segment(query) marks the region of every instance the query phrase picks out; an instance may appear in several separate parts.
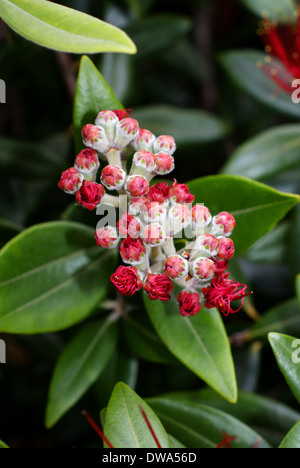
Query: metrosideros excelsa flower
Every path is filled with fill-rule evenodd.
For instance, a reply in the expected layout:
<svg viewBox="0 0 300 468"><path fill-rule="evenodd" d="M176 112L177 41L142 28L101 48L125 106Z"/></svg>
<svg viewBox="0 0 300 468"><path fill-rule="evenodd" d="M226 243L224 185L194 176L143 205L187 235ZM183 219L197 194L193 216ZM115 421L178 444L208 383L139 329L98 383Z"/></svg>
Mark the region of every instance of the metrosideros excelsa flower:
<svg viewBox="0 0 300 468"><path fill-rule="evenodd" d="M105 193L105 190L103 186L94 182L84 180L80 188L76 194L76 198L77 202L85 208L89 210L93 210L100 204L103 197Z"/></svg>
<svg viewBox="0 0 300 468"><path fill-rule="evenodd" d="M196 315L201 309L201 301L200 294L194 291L184 290L178 294L177 299L179 306L179 311L182 316L187 317Z"/></svg>
<svg viewBox="0 0 300 468"><path fill-rule="evenodd" d="M171 292L173 288L173 284L167 275L163 274L149 274L144 285L144 290L148 296L150 300L160 300L164 302L169 301L171 297Z"/></svg>
<svg viewBox="0 0 300 468"><path fill-rule="evenodd" d="M95 233L96 244L103 249L119 249L121 258L125 265L120 265L110 279L119 293L125 296L131 296L139 291L147 294L150 300L159 300L166 302L174 299L173 284L182 289L177 295L178 310L181 316L193 321L193 316L201 312L203 304L209 309L216 308L227 316L240 310L247 295L247 286L229 279L230 262L235 252L234 243L230 237L236 225L235 217L227 211L211 213L209 207L199 203L194 204L195 197L185 183L152 182L153 177L168 174L174 169L175 161L173 156L176 146L174 138L168 135L156 137L149 129L140 129L139 124L131 115L131 110L115 110L101 110L95 118L95 124L86 124L82 130L83 143L86 147L75 157L74 166L63 172L58 184L60 189L75 196L77 204L89 210L96 210L101 204L105 208L116 208L114 215L105 226L97 229ZM185 241L180 243L187 246L179 250L177 239L186 237ZM237 308L232 306L233 301L241 301ZM99 157L104 163L100 173ZM101 215L102 207L95 213Z"/></svg>
<svg viewBox="0 0 300 468"><path fill-rule="evenodd" d="M136 267L131 267L119 266L115 272L111 276L111 280L120 293L124 296L132 296L143 287L143 282L139 273Z"/></svg>

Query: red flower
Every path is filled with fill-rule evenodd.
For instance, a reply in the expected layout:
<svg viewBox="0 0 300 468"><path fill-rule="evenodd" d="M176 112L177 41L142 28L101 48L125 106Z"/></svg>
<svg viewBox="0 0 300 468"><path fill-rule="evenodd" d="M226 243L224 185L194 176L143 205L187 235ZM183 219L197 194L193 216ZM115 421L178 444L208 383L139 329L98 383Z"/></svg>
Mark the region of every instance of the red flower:
<svg viewBox="0 0 300 468"><path fill-rule="evenodd" d="M63 172L61 175L60 182L59 180L58 187L61 189L70 194L75 194L77 190L78 191L81 186L83 182L83 177L78 171L76 168L72 167Z"/></svg>
<svg viewBox="0 0 300 468"><path fill-rule="evenodd" d="M197 314L201 309L200 296L198 293L189 291L181 291L178 295L177 299L179 304L180 309L179 311L182 316L193 316Z"/></svg>
<svg viewBox="0 0 300 468"><path fill-rule="evenodd" d="M229 265L229 261L227 260L223 260L225 261L216 261L215 264L215 275L219 276L223 274L225 272Z"/></svg>
<svg viewBox="0 0 300 468"><path fill-rule="evenodd" d="M124 213L121 217L117 223L117 227L121 237L125 237L125 238L129 236L132 237L137 237L141 229L141 225L139 221L132 215L128 213Z"/></svg>
<svg viewBox="0 0 300 468"><path fill-rule="evenodd" d="M270 79L277 83L284 91L291 93L292 87L292 83L294 79L300 78L300 17L298 14L297 25L288 24L284 25L265 21L262 24L262 29L258 32L262 36L266 46L266 52L280 61L282 66L271 60L267 60L267 63L260 63L259 65Z"/></svg>
<svg viewBox="0 0 300 468"><path fill-rule="evenodd" d="M119 120L130 117L132 113L132 109L130 108L122 110L113 110L114 114L119 118Z"/></svg>
<svg viewBox="0 0 300 468"><path fill-rule="evenodd" d="M215 307L226 316L239 312L243 306L244 298L253 292L246 293L247 285L241 284L228 279L229 273L226 273L214 278L212 281L211 286L203 289L203 293L205 298L205 307L210 309ZM241 300L241 305L237 310L233 310L231 306L231 301Z"/></svg>
<svg viewBox="0 0 300 468"><path fill-rule="evenodd" d="M150 187L147 197L151 202L157 202L162 203L167 199L169 198L169 190L170 190L168 185L166 182L162 182L154 185Z"/></svg>
<svg viewBox="0 0 300 468"><path fill-rule="evenodd" d="M187 185L185 184L178 184L176 179L170 188L169 196L172 198L177 202L175 203L193 203L196 197L192 195Z"/></svg>
<svg viewBox="0 0 300 468"><path fill-rule="evenodd" d="M122 258L125 263L138 264L142 262L144 255L145 257L146 250L142 240L139 238L133 238L129 236L124 240L122 242L120 246L120 253Z"/></svg>
<svg viewBox="0 0 300 468"><path fill-rule="evenodd" d="M232 240L230 238L222 237L219 240L219 246L217 255L217 259L220 260L229 260L234 256L235 250L234 244Z"/></svg>
<svg viewBox="0 0 300 468"><path fill-rule="evenodd" d="M117 268L116 272L111 275L111 281L123 296L130 296L134 295L137 291L141 289L143 285L143 281L139 277L137 268L133 267L126 267L121 265Z"/></svg>
<svg viewBox="0 0 300 468"><path fill-rule="evenodd" d="M166 274L149 274L146 282L144 286L145 291L151 300L155 300L159 299L164 302L170 300L170 294L173 288L173 284Z"/></svg>
<svg viewBox="0 0 300 468"><path fill-rule="evenodd" d="M78 203L83 206L89 210L95 209L100 203L105 193L105 190L103 186L94 182L87 181L83 181L83 183L80 189L76 194L76 198Z"/></svg>

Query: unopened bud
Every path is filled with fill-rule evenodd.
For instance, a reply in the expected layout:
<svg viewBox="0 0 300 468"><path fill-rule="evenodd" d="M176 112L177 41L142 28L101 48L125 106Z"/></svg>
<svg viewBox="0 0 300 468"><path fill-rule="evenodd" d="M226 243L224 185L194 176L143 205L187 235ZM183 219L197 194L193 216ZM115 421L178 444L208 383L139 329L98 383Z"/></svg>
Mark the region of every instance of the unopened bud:
<svg viewBox="0 0 300 468"><path fill-rule="evenodd" d="M118 122L116 126L116 131L115 136L114 147L118 149L122 149L130 143L131 143L138 133L139 129L139 124L135 119L131 118L125 118Z"/></svg>
<svg viewBox="0 0 300 468"><path fill-rule="evenodd" d="M141 150L141 151L135 153L133 159L133 166L131 172L135 174L140 173L141 175L145 175L154 171L156 167L156 158L153 153L150 152L145 150ZM143 171L138 173L137 169Z"/></svg>
<svg viewBox="0 0 300 468"><path fill-rule="evenodd" d="M106 136L107 139L110 147L113 146L114 141L115 137L115 128L119 120L117 116L113 111L107 110L102 110L98 115L95 121L96 126L100 126L104 128Z"/></svg>
<svg viewBox="0 0 300 468"><path fill-rule="evenodd" d="M235 249L234 245L233 240L227 237L220 237L218 238L219 242L219 246L217 254L217 259L220 260L229 260L234 257Z"/></svg>
<svg viewBox="0 0 300 468"><path fill-rule="evenodd" d="M61 174L61 176L60 180L58 184L58 187L63 190L67 193L72 195L76 193L80 188L83 182L84 178L82 174L80 174L76 168L73 167L68 169Z"/></svg>
<svg viewBox="0 0 300 468"><path fill-rule="evenodd" d="M145 257L146 251L143 241L139 238L131 238L130 236L121 242L120 249L120 254L124 262L130 264L134 265L138 265L142 263Z"/></svg>
<svg viewBox="0 0 300 468"><path fill-rule="evenodd" d="M161 246L165 241L166 237L163 229L161 225L157 223L153 223L153 224L146 225L142 230L141 235L141 237L146 245L148 245L152 247Z"/></svg>
<svg viewBox="0 0 300 468"><path fill-rule="evenodd" d="M110 165L105 166L101 173L101 181L104 186L109 190L121 190L123 187L125 182L126 176L126 172L118 166L108 164Z"/></svg>
<svg viewBox="0 0 300 468"><path fill-rule="evenodd" d="M216 257L218 252L219 246L219 239L218 239L214 236L210 234L206 234L199 236L196 240L193 249L193 257L197 256L205 257L209 258Z"/></svg>
<svg viewBox="0 0 300 468"><path fill-rule="evenodd" d="M230 213L226 212L222 212L212 218L212 233L216 236L223 236L230 237L236 225L236 223L235 219Z"/></svg>
<svg viewBox="0 0 300 468"><path fill-rule="evenodd" d="M82 130L83 143L88 147L92 148L97 151L104 154L108 151L109 145L104 129L100 126L96 126L91 124L87 124Z"/></svg>
<svg viewBox="0 0 300 468"><path fill-rule="evenodd" d="M97 151L94 150L90 148L86 148L88 149L84 149L76 156L74 165L77 170L87 178L87 177L91 176L96 173L100 166Z"/></svg>
<svg viewBox="0 0 300 468"><path fill-rule="evenodd" d="M172 279L176 280L184 277L187 276L188 272L188 261L185 259L180 255L176 254L168 257L165 263L165 273Z"/></svg>
<svg viewBox="0 0 300 468"><path fill-rule="evenodd" d="M106 226L97 230L95 234L95 238L96 242L100 247L109 249L114 248L117 246L119 240L118 237L117 232L115 228L110 226Z"/></svg>
<svg viewBox="0 0 300 468"><path fill-rule="evenodd" d="M197 257L192 263L192 275L196 277L199 280L204 282L212 280L215 274L215 265L213 261L205 257Z"/></svg>
<svg viewBox="0 0 300 468"><path fill-rule="evenodd" d="M153 146L155 154L157 152L163 151L171 155L175 152L176 148L176 146L175 141L173 137L168 135L162 135L155 139Z"/></svg>
<svg viewBox="0 0 300 468"><path fill-rule="evenodd" d="M145 177L140 175L133 175L126 178L125 189L129 195L135 198L141 197L145 195L149 190L149 183Z"/></svg>
<svg viewBox="0 0 300 468"><path fill-rule="evenodd" d="M136 151L146 150L152 152L153 152L153 144L155 140L155 135L148 130L144 129L139 129L139 131L132 143L132 145Z"/></svg>
<svg viewBox="0 0 300 468"><path fill-rule="evenodd" d="M156 174L161 175L165 175L173 171L175 166L174 162L174 158L169 154L165 152L160 152L155 155L156 157Z"/></svg>

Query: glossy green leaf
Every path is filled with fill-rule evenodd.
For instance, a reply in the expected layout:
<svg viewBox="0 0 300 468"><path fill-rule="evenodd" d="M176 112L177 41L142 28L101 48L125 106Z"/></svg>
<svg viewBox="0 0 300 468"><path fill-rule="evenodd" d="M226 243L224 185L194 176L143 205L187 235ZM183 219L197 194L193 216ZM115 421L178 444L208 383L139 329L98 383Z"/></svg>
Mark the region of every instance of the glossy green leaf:
<svg viewBox="0 0 300 468"><path fill-rule="evenodd" d="M104 250L95 245L94 236L94 230L76 223L64 222L51 222L32 227L24 231L7 244L0 253L0 331L12 333L41 333L63 329L80 321L91 313L105 296L108 288L110 275L114 267L115 252Z"/></svg>
<svg viewBox="0 0 300 468"><path fill-rule="evenodd" d="M170 439L173 444L174 448L185 448L185 445L184 445L177 439L173 436L169 434L168 435Z"/></svg>
<svg viewBox="0 0 300 468"><path fill-rule="evenodd" d="M88 324L68 343L60 357L55 367L50 386L46 415L46 426L50 428L75 404L95 381L104 369L116 345L117 337L117 329L116 324L106 319Z"/></svg>
<svg viewBox="0 0 300 468"><path fill-rule="evenodd" d="M300 419L289 432L283 440L280 445L279 448L286 449L291 449L300 448Z"/></svg>
<svg viewBox="0 0 300 468"><path fill-rule="evenodd" d="M262 436L273 446L278 446L283 437L300 418L300 413L292 409L278 401L255 394L239 390L239 398L237 403L233 405L226 401L211 389L206 388L199 391L185 392L175 392L170 394L170 396L176 398L176 401L188 401L193 404L203 404L220 410L237 418Z"/></svg>
<svg viewBox="0 0 300 468"><path fill-rule="evenodd" d="M127 28L127 32L134 41L138 50L137 58L145 58L168 48L173 46L174 42L188 32L191 28L191 22L188 18L181 15L171 14L161 14L159 15L148 16L143 20L135 23Z"/></svg>
<svg viewBox="0 0 300 468"><path fill-rule="evenodd" d="M251 327L246 333L249 340L260 339L266 340L268 333L275 332L288 334L291 333L300 333L300 311L297 303L295 299L291 299L275 306L264 314L258 322L251 326Z"/></svg>
<svg viewBox="0 0 300 468"><path fill-rule="evenodd" d="M300 125L294 124L276 127L262 133L244 144L235 151L228 162L222 170L223 173L240 175L252 178L258 180L266 180L266 178L275 176L285 171L299 167L300 163Z"/></svg>
<svg viewBox="0 0 300 468"><path fill-rule="evenodd" d="M146 128L158 136L163 134L172 135L175 139L178 147L180 146L194 144L206 144L224 138L228 132L228 125L221 119L207 112L164 105L154 105L146 107L134 109L133 117L138 120L141 128Z"/></svg>
<svg viewBox="0 0 300 468"><path fill-rule="evenodd" d="M201 404L188 401L169 394L170 395L147 399L147 402L156 413L166 428L171 434L179 439L189 448L216 448L223 438L222 430L231 436L236 436L236 440L232 444L232 448L253 448L255 444L259 441L259 448L270 448L269 444L256 432L234 417L218 409Z"/></svg>
<svg viewBox="0 0 300 468"><path fill-rule="evenodd" d="M0 441L0 448L9 448L1 439Z"/></svg>
<svg viewBox="0 0 300 468"><path fill-rule="evenodd" d="M136 47L129 37L122 31L115 27L100 20L75 10L44 0L1 0L0 7L0 15L5 22L15 31L27 39L32 41L42 46L55 50L80 54L85 53L114 52L119 52L132 54L136 52Z"/></svg>
<svg viewBox="0 0 300 468"><path fill-rule="evenodd" d="M276 358L277 363L287 382L290 388L299 402L300 402L300 389L299 385L300 377L300 339L295 338L287 335L275 333L269 333L269 341L271 345L273 351Z"/></svg>
<svg viewBox="0 0 300 468"><path fill-rule="evenodd" d="M170 301L164 303L160 301L152 301L145 296L145 302L149 316L155 328L157 333L170 351L187 367L227 399L234 403L237 399L237 391L235 375L231 352L228 339L223 322L218 311L214 309L208 311L203 307L200 313L193 317L182 317L179 312L175 294L173 293Z"/></svg>
<svg viewBox="0 0 300 468"><path fill-rule="evenodd" d="M285 215L289 210L299 202L299 197L296 195L285 194L261 183L242 177L226 175L216 175L193 180L188 184L192 193L194 194L196 203L203 203L208 206L213 215L223 211L229 211L235 218L237 224L232 236L234 241L237 253L241 253L247 250L250 246L273 228Z"/></svg>
<svg viewBox="0 0 300 468"><path fill-rule="evenodd" d="M265 236L260 239L250 248L246 254L246 259L252 262L256 262L262 264L280 265L286 263L287 247L287 237L290 232L291 228L291 222L282 222Z"/></svg>
<svg viewBox="0 0 300 468"><path fill-rule="evenodd" d="M245 49L247 50L238 50L225 52L220 55L220 60L221 64L236 86L242 91L246 93L254 99L266 106L281 113L294 117L300 118L300 106L293 103L290 95L284 91L273 81L268 77L258 65L263 63L265 58L265 53L259 51ZM283 66L276 58L273 59L275 68L279 70L278 73L282 70Z"/></svg>
<svg viewBox="0 0 300 468"><path fill-rule="evenodd" d="M102 110L106 109L109 110L122 109L123 107L116 97L113 92L91 60L88 57L84 56L81 60L79 73L77 81L73 115L74 128L74 132L77 151L81 150L83 146L81 134L82 127L89 123L94 123L98 113Z"/></svg>
<svg viewBox="0 0 300 468"><path fill-rule="evenodd" d="M147 416L157 438L162 448L172 448L173 445L158 418L148 405L132 390L124 383L120 382L115 387L108 405L105 417L104 433L108 439L115 448L157 448L154 438L148 428L140 408L144 410Z"/></svg>
<svg viewBox="0 0 300 468"><path fill-rule="evenodd" d="M271 21L275 21L290 22L295 20L296 14L296 5L294 0L240 0L247 8L259 16L270 19Z"/></svg>
<svg viewBox="0 0 300 468"><path fill-rule="evenodd" d="M133 352L138 356L149 361L161 363L169 363L173 364L178 362L167 349L161 340L157 335L149 318L139 310L140 311L132 312L125 317L125 332L129 343Z"/></svg>

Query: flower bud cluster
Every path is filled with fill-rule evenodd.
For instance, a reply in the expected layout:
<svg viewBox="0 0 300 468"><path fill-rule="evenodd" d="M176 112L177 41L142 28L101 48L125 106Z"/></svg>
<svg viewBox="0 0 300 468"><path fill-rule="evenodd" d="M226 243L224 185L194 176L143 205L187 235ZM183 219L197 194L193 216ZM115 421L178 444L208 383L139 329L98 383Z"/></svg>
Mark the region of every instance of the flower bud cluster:
<svg viewBox="0 0 300 468"><path fill-rule="evenodd" d="M157 137L148 130L140 128L138 122L130 116L129 112L121 110L116 111L104 110L98 114L94 124L87 124L82 131L83 142L86 147L76 156L74 166L63 173L58 185L67 193L75 195L77 203L91 211L112 198L106 191L114 191L120 194L127 194L129 200L127 212L121 215L116 226L108 226L97 229L95 236L96 244L103 248L119 248L121 258L126 265L119 266L110 279L123 296L132 295L142 288L151 300L167 301L171 299L174 282L182 289L177 298L181 316L192 316L200 312L203 303L208 308L216 307L225 315L236 312L231 308L231 301L236 300L244 301L246 286L229 280L227 270L235 251L234 244L230 237L236 225L234 217L229 213L224 211L213 216L208 208L202 204L193 205L195 198L186 184L179 184L175 179L171 186L164 181L151 185L152 177L168 174L174 169L174 154L176 147L174 138L167 135ZM182 251L176 251L174 239L186 229L190 229L194 241ZM127 160L129 154L133 154L131 168L127 167ZM100 160L107 160L99 176Z"/></svg>

